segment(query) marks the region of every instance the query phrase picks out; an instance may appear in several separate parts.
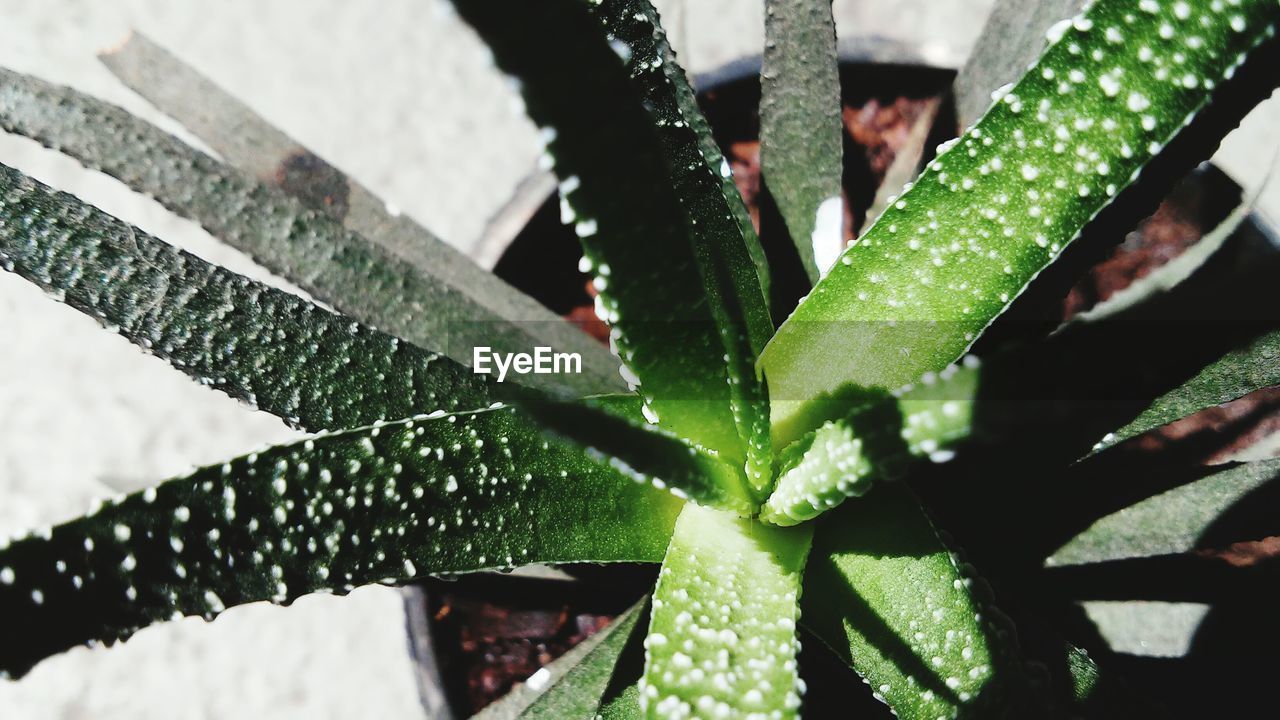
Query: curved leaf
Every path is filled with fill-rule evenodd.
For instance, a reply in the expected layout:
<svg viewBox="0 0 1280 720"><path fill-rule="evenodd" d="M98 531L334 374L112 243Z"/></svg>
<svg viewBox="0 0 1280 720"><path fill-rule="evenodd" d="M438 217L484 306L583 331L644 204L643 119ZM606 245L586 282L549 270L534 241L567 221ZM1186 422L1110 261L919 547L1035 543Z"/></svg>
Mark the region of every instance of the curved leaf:
<svg viewBox="0 0 1280 720"><path fill-rule="evenodd" d="M755 358L773 330L753 253L759 241L743 218L740 199L720 171L727 166L713 142L648 0L613 0L597 3L563 0L538 2L455 0L460 13L492 48L498 66L518 79L531 118L547 130L549 160L560 178L565 220L573 222L584 249L584 267L596 274L597 313L611 325L613 341L631 382L645 399L650 419L687 439L748 466L748 476L760 490L771 480L767 425L767 398L754 369Z"/></svg>
<svg viewBox="0 0 1280 720"><path fill-rule="evenodd" d="M462 282L470 274L459 269L466 260L458 257L437 265L414 265L342 226L326 212L314 209L280 189L250 179L118 107L73 90L0 68L0 128L41 142L152 197L174 213L194 220L211 233L345 314L470 365L475 345L530 352L533 336L529 332L561 321L521 323L499 316L464 291L451 286L445 277ZM532 383L547 383L544 387L583 393L616 389L616 381L587 374L531 374L523 377ZM589 342L576 335L567 335L583 346Z"/></svg>
<svg viewBox="0 0 1280 720"><path fill-rule="evenodd" d="M680 514L655 590L651 623L646 641L646 666L639 690L646 718L690 717L797 717L803 685L797 673L798 641L796 635L801 574L811 541L811 528L775 528L690 504Z"/></svg>
<svg viewBox="0 0 1280 720"><path fill-rule="evenodd" d="M1096 453L1151 430L1200 411L1241 397L1261 388L1280 385L1280 329L1260 336L1244 347L1233 350L1202 369L1199 373L1180 386L1162 395L1130 422L1115 432L1109 434L1093 448Z"/></svg>
<svg viewBox="0 0 1280 720"><path fill-rule="evenodd" d="M443 357L371 329L298 298L213 265L143 233L65 193L56 192L13 169L0 164L0 266L23 277L200 382L282 418L291 425L316 430L350 427L437 410L483 407L490 403L486 379Z"/></svg>
<svg viewBox="0 0 1280 720"><path fill-rule="evenodd" d="M0 671L21 675L38 660L81 643L122 639L148 624L183 615L215 616L227 607L257 601L288 602L307 593L348 590L367 583L403 583L427 575L560 562L660 561L681 503L670 495L620 475L606 463L543 434L509 409L398 421L265 450L114 501L84 517L12 543L0 551L0 627L6 637L24 636L25 641L0 643Z"/></svg>
<svg viewBox="0 0 1280 720"><path fill-rule="evenodd" d="M617 361L594 340L404 215L398 213L365 187L265 121L250 108L136 30L125 43L98 56L119 79L209 145L227 163L333 217L340 224L409 263L415 272L443 284L455 295L447 306L436 305L433 311L450 315L464 322L487 326L484 341L504 352L526 351L539 344L582 355L583 375L552 375L529 383L580 392L600 392L624 389L616 373ZM419 337L418 341L438 349L445 345Z"/></svg>
<svg viewBox="0 0 1280 720"><path fill-rule="evenodd" d="M843 243L842 166L843 132L836 37L831 0L765 0L765 46L761 76L760 131L760 159L763 178L776 203L808 275L813 283L826 271Z"/></svg>
<svg viewBox="0 0 1280 720"><path fill-rule="evenodd" d="M1078 17L1055 25L1049 32L1051 44L1035 65L972 128L942 151L916 183L875 222L781 327L761 358L771 391L775 441L789 441L809 429L790 422L803 401L846 384L893 389L956 361L977 336L1117 193L1135 180L1144 165L1208 102L1216 84L1232 76L1249 51L1273 34L1279 8L1269 0L1246 0L1213 13L1200 4L1193 15L1189 5L1099 0Z"/></svg>
<svg viewBox="0 0 1280 720"><path fill-rule="evenodd" d="M864 678L876 694L901 717L918 718L956 717L996 717L998 709L1013 701L1021 681L1010 636L995 623L991 609L975 595L981 582L943 543L911 492L902 484L889 484L828 514L819 522L810 561L805 572L804 624Z"/></svg>
<svg viewBox="0 0 1280 720"><path fill-rule="evenodd" d="M812 519L850 497L862 496L877 482L898 478L910 462L924 458L943 463L953 455L952 446L969 438L973 428L973 417L979 379L978 363L968 357L963 365L954 365L937 374L930 374L919 384L905 388L897 394L847 391L808 406L808 412L832 411L838 416L827 421L819 416L805 422L821 425L783 450L778 459L780 470L777 486L761 508L760 520L787 527Z"/></svg>
<svg viewBox="0 0 1280 720"><path fill-rule="evenodd" d="M645 716L641 704L639 687L637 683L626 687L615 697L609 700L601 706L595 720L642 720Z"/></svg>

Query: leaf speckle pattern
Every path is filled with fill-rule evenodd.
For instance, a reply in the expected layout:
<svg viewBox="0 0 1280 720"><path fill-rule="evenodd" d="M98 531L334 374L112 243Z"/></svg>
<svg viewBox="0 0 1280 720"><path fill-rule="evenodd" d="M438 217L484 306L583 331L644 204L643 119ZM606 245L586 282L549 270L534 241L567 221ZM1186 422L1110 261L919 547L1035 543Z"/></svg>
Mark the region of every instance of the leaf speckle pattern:
<svg viewBox="0 0 1280 720"><path fill-rule="evenodd" d="M449 283L476 273L468 258L445 248L426 248L435 264L429 268L411 263L276 187L253 180L118 107L71 89L0 68L0 129L26 136L120 180L136 191L152 197L174 213L197 222L212 235L251 256L256 262L294 282L319 300L360 321L469 365L475 345L526 352L531 344L530 326L569 344L580 338L576 331L565 341L554 314L530 311L519 318L506 317L489 304L501 302L495 297L474 297ZM547 383L553 388L595 393L615 386L596 377L589 366L586 373L527 375L529 384ZM516 321L539 317L533 325Z"/></svg>
<svg viewBox="0 0 1280 720"><path fill-rule="evenodd" d="M0 164L0 265L22 276L200 382L283 419L292 426L318 430L357 426L434 411L485 407L490 403L486 381L455 362L356 323L301 299L200 260Z"/></svg>
<svg viewBox="0 0 1280 720"><path fill-rule="evenodd" d="M842 403L847 409L843 416L828 420L783 450L779 457L779 478L776 488L761 509L760 520L787 527L810 520L848 499L865 494L875 483L895 479L911 461L947 462L954 453L953 446L969 436L979 377L979 363L970 355L964 362L944 369L941 373L926 373L920 382L895 392Z"/></svg>
<svg viewBox="0 0 1280 720"><path fill-rule="evenodd" d="M990 591L975 587L975 571L947 549L909 490L899 484L889 484L824 516L814 535L812 556L805 574L806 592L802 603L807 626L842 653L852 653L858 670L876 696L904 718L997 717L1008 696L992 688L1012 689L1021 679L1004 620L977 598ZM852 587L848 578L859 579Z"/></svg>
<svg viewBox="0 0 1280 720"><path fill-rule="evenodd" d="M801 572L809 549L812 527L775 528L715 510L689 505L682 511L655 590L650 628L645 642L646 662L640 692L647 717L680 719L737 717L767 719L796 718L804 686L796 667L800 643L796 635Z"/></svg>
<svg viewBox="0 0 1280 720"><path fill-rule="evenodd" d="M0 645L0 670L19 675L41 658L80 643L120 640L149 624L184 615L214 616L231 606L257 601L288 602L310 592L344 592L369 583L402 583L421 576L506 568L541 562L657 562L662 558L682 501L622 475L604 462L543 434L510 409L417 418L334 434L262 451L108 503L83 518L8 544L0 552L0 612L8 626L28 628L31 641Z"/></svg>
<svg viewBox="0 0 1280 720"><path fill-rule="evenodd" d="M1275 34L1273 0L1214 0L1179 12L1177 3L1153 3L1142 9L1125 2L1096 2L1080 16L1051 28L1049 49L1018 83L997 93L992 107L970 130L944 146L922 174L843 257L772 339L762 358L772 394L775 425L786 420L807 399L847 384L894 389L955 362L991 321L1005 309L1022 290L1139 171L1205 106L1215 85L1232 76L1249 51Z"/></svg>

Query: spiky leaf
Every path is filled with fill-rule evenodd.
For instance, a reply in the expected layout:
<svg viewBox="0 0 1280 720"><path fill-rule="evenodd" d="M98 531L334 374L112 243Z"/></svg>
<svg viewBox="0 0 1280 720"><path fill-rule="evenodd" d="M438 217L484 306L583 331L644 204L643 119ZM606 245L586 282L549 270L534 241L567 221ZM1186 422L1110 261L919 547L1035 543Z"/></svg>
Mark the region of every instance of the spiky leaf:
<svg viewBox="0 0 1280 720"><path fill-rule="evenodd" d="M1239 465L1220 470L1188 484L1165 491L1100 519L1051 555L1047 562L1054 566L1079 564L1191 551L1197 548L1202 534L1221 515L1253 491L1280 478L1280 460L1268 460Z"/></svg>
<svg viewBox="0 0 1280 720"><path fill-rule="evenodd" d="M324 211L315 209L276 187L252 180L122 109L79 92L0 68L0 128L35 139L119 180L137 191L153 197L171 211L195 221L211 233L345 314L470 365L475 345L529 353L533 329L548 323L514 323L449 285L445 277L464 278L458 257L437 266L414 265L348 229ZM618 387L612 379L583 374L524 375L525 379L548 388L579 393L606 391Z"/></svg>
<svg viewBox="0 0 1280 720"><path fill-rule="evenodd" d="M909 490L898 484L888 484L823 516L815 533L812 555L805 573L804 624L863 676L876 694L902 718L995 717L995 709L1008 699L1007 692L1014 687L1010 641L994 624L990 610L978 597L974 570L957 559L941 540Z"/></svg>
<svg viewBox="0 0 1280 720"><path fill-rule="evenodd" d="M660 561L681 503L671 495L633 481L583 451L545 436L509 408L403 421L326 436L256 453L109 503L85 517L14 542L0 551L0 622L9 638L21 633L28 641L0 645L0 671L19 675L42 658L84 642L118 640L147 625L181 615L215 616L227 607L262 600L289 602L304 594L328 591L345 592L364 583L405 583L419 577L548 562Z"/></svg>
<svg viewBox="0 0 1280 720"><path fill-rule="evenodd" d="M1114 433L1108 434L1095 448L1096 452L1206 408L1234 400L1261 388L1280 385L1280 329L1260 336L1244 347L1233 350L1206 367L1188 381L1158 398L1137 417Z"/></svg>
<svg viewBox="0 0 1280 720"><path fill-rule="evenodd" d="M893 389L952 363L1111 198L1135 179L1142 168L1208 101L1216 84L1232 76L1249 51L1273 34L1279 10L1271 0L1242 0L1236 5L1134 3L1123 0L1099 0L1080 16L1050 29L1050 45L1037 63L975 125L940 154L914 186L879 218L783 325L761 358L773 399L774 439L791 440L807 429L788 422L804 401L845 384Z"/></svg>
<svg viewBox="0 0 1280 720"><path fill-rule="evenodd" d="M615 620L610 626L588 641L596 640L578 664L565 673L561 680L542 693L520 717L529 719L564 720L592 720L596 715L613 674L614 668L627 645L632 641L639 620L645 616L645 602L637 605Z"/></svg>
<svg viewBox="0 0 1280 720"><path fill-rule="evenodd" d="M560 179L566 221L572 221L585 251L584 266L596 274L597 313L612 326L612 337L632 382L646 400L650 418L683 437L728 456L761 488L770 481L766 396L754 370L755 359L773 329L752 251L759 241L741 218L741 201L721 173L724 163L693 100L693 96L647 0L610 0L600 3L560 0L542 2L455 0L462 15L492 48L499 67L519 79L531 119L547 129L549 159Z"/></svg>
<svg viewBox="0 0 1280 720"><path fill-rule="evenodd" d="M65 193L56 192L13 169L0 165L0 264L197 380L298 426L314 430L350 427L437 410L470 409L489 405L487 382L455 362L371 329L301 299L210 264L135 229Z"/></svg>
<svg viewBox="0 0 1280 720"><path fill-rule="evenodd" d="M454 296L448 310L457 320L487 326L484 340L501 351L526 351L539 344L582 356L583 375L555 375L533 379L533 384L570 390L600 392L623 387L616 375L617 363L602 346L569 324L403 214L398 213L361 184L264 120L252 109L135 29L126 42L99 55L101 61L123 82L201 139L228 164L285 192L312 208L322 211L363 238L384 247L431 281L442 283ZM434 312L440 313L447 308L437 305ZM428 343L438 350L444 345Z"/></svg>
<svg viewBox="0 0 1280 720"><path fill-rule="evenodd" d="M788 527L814 518L850 497L863 496L875 482L895 479L910 462L921 459L944 461L952 454L951 446L970 437L979 373L977 361L949 367L940 374L929 374L920 384L903 389L897 394L866 392L845 392L822 403L810 403L808 411L831 411L838 415L831 419L814 418L810 423L821 425L784 449L779 458L779 477L776 488L761 508L760 520Z"/></svg>
<svg viewBox="0 0 1280 720"><path fill-rule="evenodd" d="M810 545L811 527L776 528L690 504L682 511L654 593L652 619L646 641L646 664L640 692L647 718L715 718L724 717L796 717L803 688L797 673L798 642L796 635L801 574Z"/></svg>
<svg viewBox="0 0 1280 720"><path fill-rule="evenodd" d="M762 173L811 281L816 282L839 250L843 239L842 174L843 126L841 120L841 98L835 28L831 0L765 0L765 46L761 76L760 128Z"/></svg>

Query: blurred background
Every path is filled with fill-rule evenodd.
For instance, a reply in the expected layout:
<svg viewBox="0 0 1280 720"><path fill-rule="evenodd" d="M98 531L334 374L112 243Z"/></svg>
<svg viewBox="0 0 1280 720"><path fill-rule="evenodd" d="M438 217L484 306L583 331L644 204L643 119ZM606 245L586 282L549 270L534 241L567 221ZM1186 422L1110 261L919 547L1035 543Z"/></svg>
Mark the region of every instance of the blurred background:
<svg viewBox="0 0 1280 720"><path fill-rule="evenodd" d="M484 49L443 0L386 0L375 4L328 0L227 0L217 4L128 0L106 3L84 0L0 1L0 65L94 93L201 145L114 78L95 55L125 40L131 28L139 30L248 104L265 118L463 251L476 249L490 220L534 168L541 143ZM15 534L81 514L93 499L134 490L189 469L298 436L277 421L200 387L13 275L0 274L0 535ZM15 720L54 718L278 718L423 717L399 591L366 587L347 598L309 597L288 609L260 605L235 609L211 625L195 618L150 628L118 648L79 649L44 662L20 682L0 683L0 718ZM0 134L0 160L212 261L283 286L246 258L117 183L23 139ZM984 24L991 0L836 0L840 35L894 40L938 67L958 68ZM764 31L760 2L747 0L667 0L657 3L686 69L702 74L759 51ZM1274 99L1260 107L1219 153L1219 163L1247 187L1259 181L1258 147L1273 148L1280 123ZM1259 205L1276 218L1275 189Z"/></svg>

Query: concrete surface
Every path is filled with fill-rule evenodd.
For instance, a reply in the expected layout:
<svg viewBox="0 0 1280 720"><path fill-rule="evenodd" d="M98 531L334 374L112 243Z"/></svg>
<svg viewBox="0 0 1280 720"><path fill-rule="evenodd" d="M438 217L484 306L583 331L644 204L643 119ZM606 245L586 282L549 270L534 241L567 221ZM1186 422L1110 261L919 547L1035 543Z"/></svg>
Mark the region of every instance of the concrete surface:
<svg viewBox="0 0 1280 720"><path fill-rule="evenodd" d="M93 56L136 26L243 99L269 119L462 249L474 242L486 220L534 165L539 149L535 131L517 112L509 90L487 65L486 52L439 0L386 0L374 4L333 0L229 0L214 4L127 0L106 3L84 0L0 1L0 65L76 86L174 128L115 81ZM137 488L188 469L298 436L277 422L196 385L14 276L0 273L0 534L9 535L72 517L98 497ZM405 641L399 594L375 587L344 598L308 597L289 609L259 606L234 609L211 625L193 619L147 629L119 648L74 651L46 662L20 682L0 683L0 718L9 719L421 718ZM81 197L171 242L257 278L267 275L193 226L118 186L24 140L0 136L0 160ZM939 59L963 57L983 21L990 0L836 0L841 32L883 35L919 44ZM664 0L660 5L685 64L697 73L759 49L763 14L757 0Z"/></svg>

